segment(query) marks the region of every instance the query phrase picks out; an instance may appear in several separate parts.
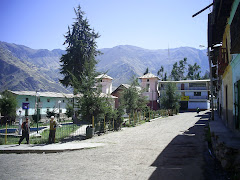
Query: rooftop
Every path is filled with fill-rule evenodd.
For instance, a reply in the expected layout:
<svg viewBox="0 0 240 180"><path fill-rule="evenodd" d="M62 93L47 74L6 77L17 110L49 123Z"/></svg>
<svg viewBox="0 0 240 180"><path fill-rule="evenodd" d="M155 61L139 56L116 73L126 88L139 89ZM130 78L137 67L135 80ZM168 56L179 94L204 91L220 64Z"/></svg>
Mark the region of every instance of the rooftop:
<svg viewBox="0 0 240 180"><path fill-rule="evenodd" d="M113 78L105 74L100 74L102 75L99 75L95 78L100 79L102 78L103 79L111 79L112 81Z"/></svg>
<svg viewBox="0 0 240 180"><path fill-rule="evenodd" d="M210 79L206 79L202 80L187 80L173 81L159 81L159 83L166 83L170 82L177 83L197 83L206 82L210 82Z"/></svg>
<svg viewBox="0 0 240 180"><path fill-rule="evenodd" d="M138 78L141 79L147 78L148 79L152 78L156 78L160 79L158 77L151 73L148 73L144 75Z"/></svg>
<svg viewBox="0 0 240 180"><path fill-rule="evenodd" d="M64 97L69 98L73 97L73 94L58 93L56 92L38 92L40 97ZM36 96L36 91L9 91L12 93L18 95L25 95L32 96Z"/></svg>

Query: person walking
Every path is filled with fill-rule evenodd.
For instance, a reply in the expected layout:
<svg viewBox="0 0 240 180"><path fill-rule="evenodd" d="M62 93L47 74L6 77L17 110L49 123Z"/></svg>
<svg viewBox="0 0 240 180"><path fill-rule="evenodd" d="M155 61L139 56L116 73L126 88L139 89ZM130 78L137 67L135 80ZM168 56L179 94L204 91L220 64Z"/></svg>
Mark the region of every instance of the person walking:
<svg viewBox="0 0 240 180"><path fill-rule="evenodd" d="M51 143L55 143L55 135L56 131L57 123L54 118L54 116L51 116L50 125L49 139L48 142Z"/></svg>
<svg viewBox="0 0 240 180"><path fill-rule="evenodd" d="M22 123L21 130L22 128L22 135L19 141L19 146L25 137L28 145L29 143L29 136L30 128L28 120L28 117L26 117L26 121Z"/></svg>

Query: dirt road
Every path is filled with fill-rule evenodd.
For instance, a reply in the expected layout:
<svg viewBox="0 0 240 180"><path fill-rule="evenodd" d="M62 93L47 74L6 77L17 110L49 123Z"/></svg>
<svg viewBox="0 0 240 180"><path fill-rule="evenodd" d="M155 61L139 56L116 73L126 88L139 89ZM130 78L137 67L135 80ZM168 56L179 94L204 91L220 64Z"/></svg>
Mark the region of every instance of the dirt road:
<svg viewBox="0 0 240 180"><path fill-rule="evenodd" d="M51 154L0 154L0 179L54 179L58 180L63 179L120 179L150 179L173 180L200 180L205 179L203 154L206 149L206 144L204 134L204 128L208 118L207 111L200 112L199 116L194 112L181 113L176 116L172 116L165 118L160 118L133 128L127 128L118 132L110 133L87 140L86 142L105 143L105 146L97 148L83 150Z"/></svg>

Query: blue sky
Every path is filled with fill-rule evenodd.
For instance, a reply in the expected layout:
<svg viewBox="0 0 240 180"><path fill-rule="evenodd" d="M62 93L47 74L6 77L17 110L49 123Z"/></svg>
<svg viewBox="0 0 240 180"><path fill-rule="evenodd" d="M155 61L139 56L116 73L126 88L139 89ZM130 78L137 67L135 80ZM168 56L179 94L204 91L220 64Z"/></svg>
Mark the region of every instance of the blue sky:
<svg viewBox="0 0 240 180"><path fill-rule="evenodd" d="M163 49L187 46L192 47L199 48L199 44L207 46L207 14L211 11L208 9L194 18L191 16L213 2L210 0L35 0L0 0L0 41L24 45L34 49L66 49L63 45L64 39L64 35L67 31L68 26L71 26L74 21L75 16L73 8L80 4L88 19L90 24L101 36L97 41L98 48L110 48L119 45L132 45L148 49Z"/></svg>

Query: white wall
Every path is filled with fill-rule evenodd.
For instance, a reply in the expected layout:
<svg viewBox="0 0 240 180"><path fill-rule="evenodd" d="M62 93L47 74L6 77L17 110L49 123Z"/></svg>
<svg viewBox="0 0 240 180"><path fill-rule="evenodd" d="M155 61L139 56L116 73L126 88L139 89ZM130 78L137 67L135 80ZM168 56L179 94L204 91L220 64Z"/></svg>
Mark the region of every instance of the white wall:
<svg viewBox="0 0 240 180"><path fill-rule="evenodd" d="M188 105L188 109L197 109L197 107L201 109L210 109L210 102L208 101L203 101L205 102L201 101L202 102L198 101L194 102L193 101L189 101Z"/></svg>

